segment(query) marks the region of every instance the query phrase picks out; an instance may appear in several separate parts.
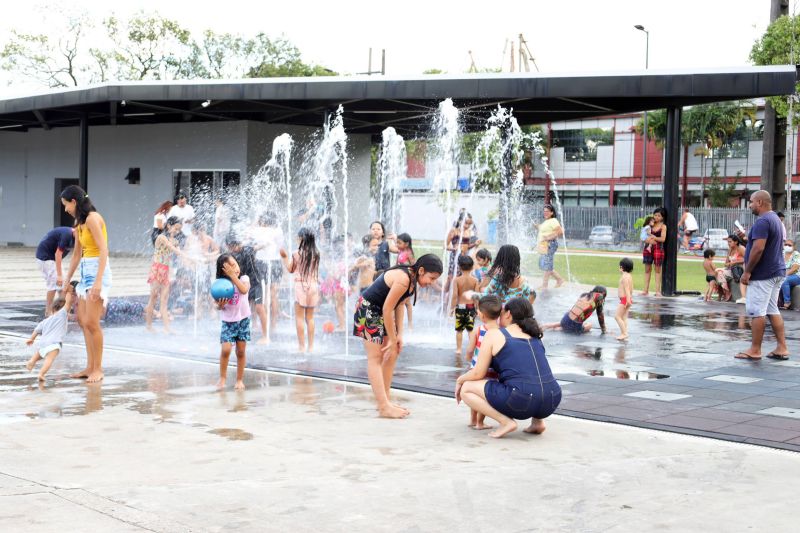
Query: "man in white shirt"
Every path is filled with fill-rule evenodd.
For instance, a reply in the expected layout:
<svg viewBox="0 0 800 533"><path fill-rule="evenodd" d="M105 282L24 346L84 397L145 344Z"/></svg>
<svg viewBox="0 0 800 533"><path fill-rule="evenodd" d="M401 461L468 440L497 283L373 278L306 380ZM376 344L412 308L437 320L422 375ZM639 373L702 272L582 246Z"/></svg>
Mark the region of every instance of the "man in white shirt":
<svg viewBox="0 0 800 533"><path fill-rule="evenodd" d="M683 247L688 250L689 246L689 240L693 234L697 232L699 228L696 218L691 214L688 208L685 208L682 216L678 224L679 227L683 227L684 232L683 241Z"/></svg>
<svg viewBox="0 0 800 533"><path fill-rule="evenodd" d="M187 203L187 198L185 194L179 193L176 198L176 202L167 214L167 219L174 216L180 219L182 223L182 233L188 237L191 233L191 223L195 217L195 213L193 207Z"/></svg>

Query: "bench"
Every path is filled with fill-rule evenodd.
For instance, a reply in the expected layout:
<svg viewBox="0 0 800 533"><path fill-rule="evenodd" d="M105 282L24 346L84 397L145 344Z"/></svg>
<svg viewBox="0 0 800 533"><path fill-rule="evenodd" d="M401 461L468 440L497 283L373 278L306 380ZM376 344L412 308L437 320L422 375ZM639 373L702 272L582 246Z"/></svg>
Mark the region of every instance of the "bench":
<svg viewBox="0 0 800 533"><path fill-rule="evenodd" d="M790 309L796 311L800 310L800 285L794 286L791 291L791 302ZM731 292L731 302L734 302L741 297L741 288L739 283L732 280L733 279L728 279L728 285Z"/></svg>

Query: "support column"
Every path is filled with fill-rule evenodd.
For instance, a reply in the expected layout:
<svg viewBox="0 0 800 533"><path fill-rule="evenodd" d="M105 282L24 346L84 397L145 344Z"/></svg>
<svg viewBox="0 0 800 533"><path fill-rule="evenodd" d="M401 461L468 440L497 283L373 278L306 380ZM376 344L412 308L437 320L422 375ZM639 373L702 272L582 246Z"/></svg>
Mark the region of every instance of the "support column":
<svg viewBox="0 0 800 533"><path fill-rule="evenodd" d="M79 171L78 173L79 185L83 190L88 192L88 144L89 140L88 135L88 113L83 113L80 118L79 135Z"/></svg>
<svg viewBox="0 0 800 533"><path fill-rule="evenodd" d="M667 117L665 147L665 170L663 182L663 192L664 206L667 211L667 220L665 221L667 236L665 243L665 258L662 273L662 295L667 296L676 296L678 242L677 237L678 214L680 209L679 178L681 139L680 137L682 108L678 107L669 107L667 111Z"/></svg>

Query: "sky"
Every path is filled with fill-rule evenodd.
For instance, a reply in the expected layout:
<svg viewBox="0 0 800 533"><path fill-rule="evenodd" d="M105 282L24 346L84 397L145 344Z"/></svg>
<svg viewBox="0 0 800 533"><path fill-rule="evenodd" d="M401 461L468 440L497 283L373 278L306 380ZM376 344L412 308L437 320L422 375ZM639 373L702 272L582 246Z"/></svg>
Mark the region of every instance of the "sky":
<svg viewBox="0 0 800 533"><path fill-rule="evenodd" d="M509 58L502 56L507 40L515 40L522 32L541 72L589 72L637 70L645 67L645 34L632 26L641 24L650 32L649 65L651 69L736 67L749 65L747 59L753 43L768 27L770 0L535 0L513 1L436 0L393 2L342 0L327 2L226 0L222 2L143 0L115 3L104 0L72 0L73 8L83 10L98 22L112 13L125 18L138 10L153 11L175 19L195 34L207 29L251 35L261 31L271 36L284 35L300 49L306 62L317 63L347 75L367 71L368 49L373 48L373 68L379 68L380 49L386 49L387 76L419 76L424 70L436 68L457 75L470 67L469 50L473 53L478 68L508 68ZM60 29L56 17L47 16L53 3L34 1L4 3L0 24L0 42L4 42L10 30L56 35ZM0 98L29 90L33 87L0 71Z"/></svg>

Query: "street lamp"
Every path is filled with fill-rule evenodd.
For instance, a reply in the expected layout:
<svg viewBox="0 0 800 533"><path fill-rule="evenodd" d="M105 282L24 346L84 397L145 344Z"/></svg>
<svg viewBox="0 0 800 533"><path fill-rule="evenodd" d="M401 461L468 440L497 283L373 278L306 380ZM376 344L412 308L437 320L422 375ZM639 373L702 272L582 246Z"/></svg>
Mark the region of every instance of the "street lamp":
<svg viewBox="0 0 800 533"><path fill-rule="evenodd" d="M641 203L641 211L643 215L646 208L646 167L647 155L648 133L648 115L645 109L643 120L643 143L642 166L642 180ZM649 31L645 29L643 25L635 25L634 28L645 33L646 35L646 56L645 69L648 70L649 66Z"/></svg>

